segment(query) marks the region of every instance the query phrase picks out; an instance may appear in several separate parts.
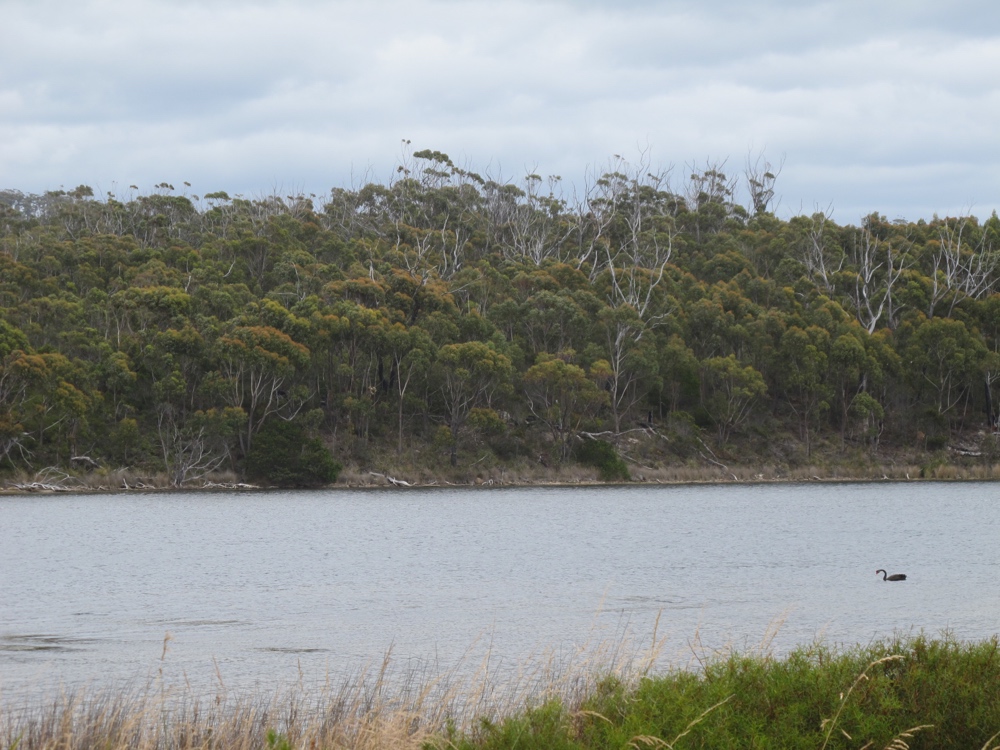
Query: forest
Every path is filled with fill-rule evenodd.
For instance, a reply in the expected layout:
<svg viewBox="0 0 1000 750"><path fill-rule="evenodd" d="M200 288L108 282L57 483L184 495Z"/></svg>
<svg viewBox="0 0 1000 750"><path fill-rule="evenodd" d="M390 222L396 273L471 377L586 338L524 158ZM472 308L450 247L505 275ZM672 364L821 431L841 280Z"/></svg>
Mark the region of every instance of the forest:
<svg viewBox="0 0 1000 750"><path fill-rule="evenodd" d="M722 163L674 172L617 156L569 195L558 177L500 181L460 167L442 152L426 150L404 155L391 179L314 195L194 195L188 184L96 194L88 185L38 195L0 189L0 476L23 477L55 469L67 474L123 472L177 488L222 475L274 485L322 486L347 473L479 481L516 470L554 476L572 467L606 481L654 478L667 467L693 467L727 476L732 466L765 467L776 476L800 466L883 466L900 458L923 465L997 461L995 386L1000 373L1000 219L960 216L910 222L870 213L856 225L837 225L826 210L781 220L774 212L776 169L761 156L735 172Z"/></svg>

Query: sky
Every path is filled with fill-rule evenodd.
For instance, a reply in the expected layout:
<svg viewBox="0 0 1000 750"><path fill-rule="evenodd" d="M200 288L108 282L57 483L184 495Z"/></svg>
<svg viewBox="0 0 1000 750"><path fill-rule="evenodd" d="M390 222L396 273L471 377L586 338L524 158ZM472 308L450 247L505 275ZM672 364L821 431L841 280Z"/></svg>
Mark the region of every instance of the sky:
<svg viewBox="0 0 1000 750"><path fill-rule="evenodd" d="M782 218L822 210L844 225L873 212L904 220L970 213L985 218L1000 205L1000 4L993 0L840 0L826 3L803 0L581 0L560 2L481 0L0 0L0 187L34 193L88 184L99 194L123 195L132 184L145 194L164 181L191 195L224 190L232 195L327 194L331 188L390 181L408 152L427 148L447 153L460 167L517 184L529 173L560 176L565 197L580 196L615 156L670 172L672 189L683 193L693 169L719 164L730 177L742 174L748 160L765 159L777 170L775 213Z"/></svg>

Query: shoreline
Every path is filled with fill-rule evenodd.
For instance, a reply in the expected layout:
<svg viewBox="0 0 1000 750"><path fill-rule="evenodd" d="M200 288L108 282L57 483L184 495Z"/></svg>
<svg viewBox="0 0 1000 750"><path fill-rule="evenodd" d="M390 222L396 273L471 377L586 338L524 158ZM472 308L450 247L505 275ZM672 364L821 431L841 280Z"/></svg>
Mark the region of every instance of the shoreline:
<svg viewBox="0 0 1000 750"><path fill-rule="evenodd" d="M324 486L306 488L257 485L251 483L208 480L200 484L192 483L177 488L168 484L153 484L137 479L116 487L100 482L103 477L93 475L67 476L62 482L30 481L8 481L0 486L0 496L76 494L86 495L109 494L136 494L198 492L243 492L264 493L298 491L311 492L319 491L440 490L496 490L538 488L669 487L727 485L812 484L816 483L849 484L890 482L895 483L941 482L956 483L990 482L1000 480L1000 471L993 467L984 467L990 471L969 471L970 467L945 463L928 476L919 466L891 467L892 471L875 472L865 475L832 467L824 472L816 471L816 467L789 475L771 476L744 468L742 477L730 472L729 476L690 476L669 478L640 476L630 481L606 482L591 478L546 478L542 475L509 479L477 477L463 481L453 481L443 478L426 481L412 481L372 472L370 480L355 474L349 479Z"/></svg>

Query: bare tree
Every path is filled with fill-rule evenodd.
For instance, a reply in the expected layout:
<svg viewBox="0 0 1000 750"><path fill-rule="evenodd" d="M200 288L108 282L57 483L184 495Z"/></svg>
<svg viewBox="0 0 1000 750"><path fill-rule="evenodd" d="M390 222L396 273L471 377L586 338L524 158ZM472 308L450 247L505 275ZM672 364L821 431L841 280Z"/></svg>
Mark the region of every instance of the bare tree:
<svg viewBox="0 0 1000 750"><path fill-rule="evenodd" d="M524 179L525 189L491 180L484 184L484 210L489 218L488 229L490 243L510 259L525 259L539 265L548 258L560 257L562 248L577 230L577 220L565 211L566 202L558 193L562 178L550 175L547 180L548 194L542 191L543 180L538 174L530 173Z"/></svg>
<svg viewBox="0 0 1000 750"><path fill-rule="evenodd" d="M592 278L605 268L640 268L652 270L662 279L660 272L670 260L676 233L674 219L683 201L670 191L670 168L652 168L648 150L641 152L636 164L632 164L617 154L602 176L587 187L584 204L578 210L585 218L585 230L590 237L579 256L578 267L587 262L593 263Z"/></svg>
<svg viewBox="0 0 1000 750"><path fill-rule="evenodd" d="M932 259L931 280L932 284L927 317L933 317L940 304L947 299L948 303L947 317L951 317L956 305L965 298L978 299L991 292L996 283L995 273L1000 263L1000 257L992 247L987 246L985 233L971 245L967 237L970 226L975 226L975 218L967 216L944 221L939 231L939 246Z"/></svg>
<svg viewBox="0 0 1000 750"><path fill-rule="evenodd" d="M811 224L808 230L803 250L803 262L808 272L827 292L832 294L835 288L834 275L840 272L845 264L846 256L837 244L830 241L826 234L827 225L830 221L831 212L829 208L826 212L815 212L811 218Z"/></svg>
<svg viewBox="0 0 1000 750"><path fill-rule="evenodd" d="M204 426L195 428L183 426L177 423L172 407L167 405L158 412L157 431L165 468L170 478L171 486L180 487L189 481L200 479L218 468L230 456L226 449L219 450L211 448Z"/></svg>
<svg viewBox="0 0 1000 750"><path fill-rule="evenodd" d="M639 399L639 383L649 366L648 359L640 355L642 339L649 331L663 323L670 313L657 289L665 279L677 231L674 219L683 200L669 190L670 169L652 170L648 150L641 153L638 163L633 165L617 155L606 173L595 184L596 191L590 197L587 214L594 229L587 255L595 261L591 276L606 272L610 287L607 300L609 308L601 317L606 336L609 371L605 376L616 432L620 431L621 419Z"/></svg>
<svg viewBox="0 0 1000 750"><path fill-rule="evenodd" d="M605 178L597 178L588 173L584 180L583 197L576 199L574 213L580 218L575 227L576 260L575 264L578 269L582 269L586 266L590 266L590 277L592 281L599 271L604 254L601 250L608 242L607 234L616 214L617 197Z"/></svg>
<svg viewBox="0 0 1000 750"><path fill-rule="evenodd" d="M852 261L856 270L853 289L846 290L853 303L858 321L872 334L881 320L885 319L890 326L894 325L899 308L893 297L893 288L909 264L905 253L894 250L890 242L881 240L865 225L856 234L852 249Z"/></svg>
<svg viewBox="0 0 1000 750"><path fill-rule="evenodd" d="M637 163L633 164L616 154L598 179L589 173L585 181L584 198L577 203L576 212L581 218L578 230L577 268L591 263L591 279L595 278L609 263L640 265L650 267L656 264L662 253L662 242L656 232L663 232L663 223L674 218L681 200L669 192L670 168L652 168L649 149L640 152Z"/></svg>

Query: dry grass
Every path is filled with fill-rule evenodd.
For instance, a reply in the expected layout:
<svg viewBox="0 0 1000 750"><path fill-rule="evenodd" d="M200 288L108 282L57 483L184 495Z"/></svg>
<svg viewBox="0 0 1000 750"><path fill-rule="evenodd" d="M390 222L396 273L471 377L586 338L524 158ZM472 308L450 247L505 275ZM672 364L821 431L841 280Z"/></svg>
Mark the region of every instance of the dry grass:
<svg viewBox="0 0 1000 750"><path fill-rule="evenodd" d="M771 645L784 620L773 621L756 649L706 648L696 633L688 642L688 668L660 664L664 642L655 632L641 644L626 636L585 645L563 657L547 651L513 669L496 669L487 653L478 664L462 664L443 674L398 669L390 654L335 685L309 690L301 684L269 694L230 695L223 686L215 695L171 690L155 681L144 686L67 693L21 705L0 700L0 747L12 750L199 750L382 749L521 747L527 726L539 732L530 747L571 746L570 739L587 738L587 748L672 747L688 734L688 746L725 747L760 746L841 746L846 736L855 748L970 747L993 750L1000 707L995 695L996 641L965 645L953 640L895 639L837 652L815 643L778 659ZM953 701L954 693L976 697L969 701Z"/></svg>
<svg viewBox="0 0 1000 750"><path fill-rule="evenodd" d="M190 689L167 688L155 681L146 685L62 692L24 705L0 695L0 747L21 750L113 750L252 749L288 746L296 748L415 749L450 732L470 732L483 719L496 722L554 698L575 707L593 692L598 681L612 676L627 685L636 685L658 660L663 641L655 636L641 647L627 637L585 645L563 658L550 651L528 659L516 668L500 668L492 664L488 652L479 664L462 664L443 674L433 676L423 671L398 670L390 652L380 661L337 684L310 689L300 684L268 694L231 695L222 687L213 695L199 694Z"/></svg>
<svg viewBox="0 0 1000 750"><path fill-rule="evenodd" d="M556 484L598 484L597 471L592 468L570 463L547 467L537 463L518 461L510 464L487 466L478 465L434 468L413 466L405 463L400 465L384 464L375 469L353 465L345 466L338 479L337 486L360 487L384 487L393 485L386 477L404 481L416 486L445 487L453 486L480 487L522 486Z"/></svg>

